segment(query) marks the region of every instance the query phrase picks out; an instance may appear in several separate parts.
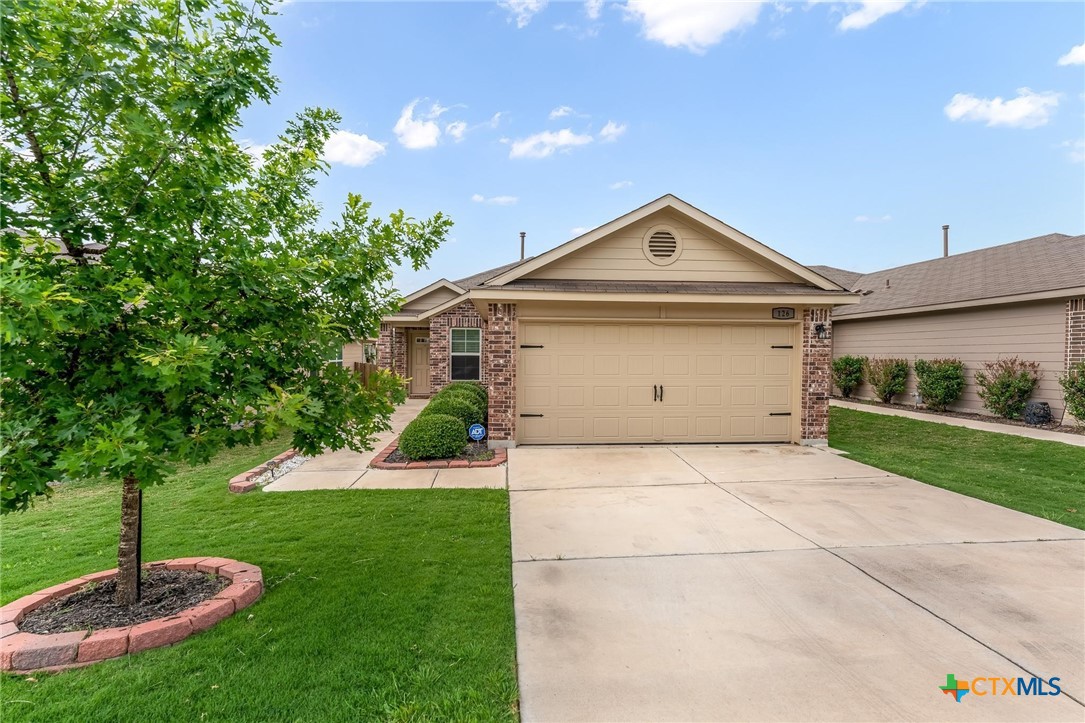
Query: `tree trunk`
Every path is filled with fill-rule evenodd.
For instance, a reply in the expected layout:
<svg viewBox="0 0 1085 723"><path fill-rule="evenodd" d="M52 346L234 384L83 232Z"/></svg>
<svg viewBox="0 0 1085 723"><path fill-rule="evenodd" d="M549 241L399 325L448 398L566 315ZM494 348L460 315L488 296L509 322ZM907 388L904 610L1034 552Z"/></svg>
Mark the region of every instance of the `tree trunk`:
<svg viewBox="0 0 1085 723"><path fill-rule="evenodd" d="M140 571L141 563L142 491L137 480L130 476L124 479L122 496L121 525L118 553L118 571L115 603L120 606L127 606L139 603L141 596Z"/></svg>

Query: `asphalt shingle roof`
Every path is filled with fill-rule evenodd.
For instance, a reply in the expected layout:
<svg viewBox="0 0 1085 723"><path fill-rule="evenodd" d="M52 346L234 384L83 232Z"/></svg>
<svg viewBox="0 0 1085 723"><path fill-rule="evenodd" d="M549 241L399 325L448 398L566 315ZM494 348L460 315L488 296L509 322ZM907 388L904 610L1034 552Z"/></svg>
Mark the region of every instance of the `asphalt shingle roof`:
<svg viewBox="0 0 1085 723"><path fill-rule="evenodd" d="M703 294L767 294L776 295L821 294L834 295L842 292L822 289L810 285L787 283L676 281L664 282L640 281L537 279L517 279L506 284L501 288L518 290L569 292Z"/></svg>
<svg viewBox="0 0 1085 723"><path fill-rule="evenodd" d="M969 301L979 301L1001 297L1066 289L1085 286L1085 235L1073 237L1057 233L865 274L821 266L810 267L853 291L864 292L859 303L834 309L834 317Z"/></svg>

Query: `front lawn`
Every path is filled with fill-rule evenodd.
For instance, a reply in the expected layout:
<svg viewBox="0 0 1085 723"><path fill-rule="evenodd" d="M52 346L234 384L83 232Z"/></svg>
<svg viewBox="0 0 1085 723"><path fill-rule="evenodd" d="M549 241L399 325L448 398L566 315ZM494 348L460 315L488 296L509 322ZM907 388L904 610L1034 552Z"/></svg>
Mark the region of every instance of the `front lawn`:
<svg viewBox="0 0 1085 723"><path fill-rule="evenodd" d="M881 415L835 407L830 410L829 444L833 447L849 452L850 458L890 472L1077 528L1085 530L1085 448L1064 444L904 418Z"/></svg>
<svg viewBox="0 0 1085 723"><path fill-rule="evenodd" d="M336 491L228 494L226 480L282 451L288 444L284 439L257 449L228 451L206 467L181 471L173 481L145 493L144 560L215 554L261 565L268 590L257 604L178 645L55 675L3 676L0 693L4 721L147 721L180 719L197 721L466 720L516 719L517 699L507 494L497 490ZM120 505L118 487L90 482L66 487L25 515L7 515L2 522L2 602L90 572L114 567Z"/></svg>

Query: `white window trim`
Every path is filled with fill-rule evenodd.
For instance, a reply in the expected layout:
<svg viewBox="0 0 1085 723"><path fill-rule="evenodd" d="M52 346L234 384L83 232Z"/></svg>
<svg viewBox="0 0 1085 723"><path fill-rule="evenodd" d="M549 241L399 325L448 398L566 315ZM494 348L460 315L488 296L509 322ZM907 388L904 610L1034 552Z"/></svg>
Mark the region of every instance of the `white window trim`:
<svg viewBox="0 0 1085 723"><path fill-rule="evenodd" d="M450 381L481 381L482 375L482 347L483 343L482 334L482 329L477 327L451 327L449 335L449 347L450 359L448 372ZM479 371L477 379L453 379L452 358L458 356L477 357L479 362L478 367ZM478 352L453 352L453 334L457 331L474 331L478 332L478 340L479 348Z"/></svg>

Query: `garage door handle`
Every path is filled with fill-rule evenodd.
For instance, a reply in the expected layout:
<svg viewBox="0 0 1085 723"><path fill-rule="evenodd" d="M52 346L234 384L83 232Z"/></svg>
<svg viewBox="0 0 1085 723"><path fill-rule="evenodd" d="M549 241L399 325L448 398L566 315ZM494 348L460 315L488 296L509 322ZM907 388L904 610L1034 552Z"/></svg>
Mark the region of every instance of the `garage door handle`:
<svg viewBox="0 0 1085 723"><path fill-rule="evenodd" d="M769 416L791 416L791 412L771 412L770 411Z"/></svg>
<svg viewBox="0 0 1085 723"><path fill-rule="evenodd" d="M527 414L521 413L518 417L525 418L541 418L545 416L542 414Z"/></svg>
<svg viewBox="0 0 1085 723"><path fill-rule="evenodd" d="M793 349L793 345L772 345L771 348L774 349Z"/></svg>
<svg viewBox="0 0 1085 723"><path fill-rule="evenodd" d="M658 394L657 385L653 385L653 402L654 402L658 401L657 396L658 398Z"/></svg>
<svg viewBox="0 0 1085 723"><path fill-rule="evenodd" d="M524 349L541 349L545 347L542 345L525 344L521 344L519 348Z"/></svg>
<svg viewBox="0 0 1085 723"><path fill-rule="evenodd" d="M660 385L659 386L659 401L661 402L663 401L663 397L664 389L662 384Z"/></svg>

